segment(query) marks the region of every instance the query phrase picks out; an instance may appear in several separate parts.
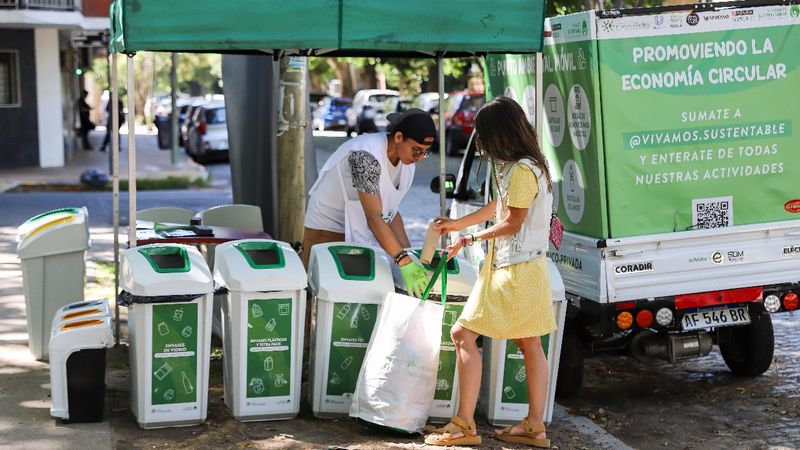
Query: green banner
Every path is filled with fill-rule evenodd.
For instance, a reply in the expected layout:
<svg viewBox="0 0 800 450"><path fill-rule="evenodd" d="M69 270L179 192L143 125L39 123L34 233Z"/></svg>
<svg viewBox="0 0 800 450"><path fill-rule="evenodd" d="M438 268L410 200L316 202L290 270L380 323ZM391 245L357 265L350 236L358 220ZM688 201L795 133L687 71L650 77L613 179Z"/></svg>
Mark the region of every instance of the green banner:
<svg viewBox="0 0 800 450"><path fill-rule="evenodd" d="M326 393L328 395L335 395L352 394L355 389L360 369L364 359L371 335L377 319L378 305L374 304L344 303L335 303L333 309L331 344L329 351L328 379Z"/></svg>
<svg viewBox="0 0 800 450"><path fill-rule="evenodd" d="M487 99L491 99L501 95L512 98L521 105L530 123L536 127L537 98L536 89L536 55L490 54L485 57L485 73L486 95Z"/></svg>
<svg viewBox="0 0 800 450"><path fill-rule="evenodd" d="M152 306L152 351L151 404L156 405L197 402L198 347L197 343L198 325L198 303L178 303L176 304L158 304Z"/></svg>
<svg viewBox="0 0 800 450"><path fill-rule="evenodd" d="M543 92L542 109L544 113L543 148L558 182L554 187L554 203L567 230L588 236L605 237L609 231L605 211L606 198L605 187L606 182L603 164L603 135L601 115L596 41L592 40L594 13L581 13L548 19L549 36L545 41L543 56Z"/></svg>
<svg viewBox="0 0 800 450"><path fill-rule="evenodd" d="M699 13L692 17L671 14L650 26L682 25L682 34L662 35L647 29L638 33L650 36L632 36L625 21L602 21L599 45L606 150L608 178L608 201L611 235L618 237L799 219L791 203L800 197L800 191L792 181L800 178L800 138L794 129L800 121L800 22L789 5L719 12ZM794 16L796 25L785 25Z"/></svg>
<svg viewBox="0 0 800 450"><path fill-rule="evenodd" d="M504 356L503 377L503 382L501 394L501 401L505 403L512 403L527 404L529 400L527 382L527 376L524 361L524 357L522 352L513 340L508 340L506 343L506 348ZM541 342L546 357L548 353L549 339L549 334L541 337Z"/></svg>
<svg viewBox="0 0 800 450"><path fill-rule="evenodd" d="M291 343L292 321L292 298L274 298L272 299L254 299L247 302L248 327L247 334L247 398L282 396L288 396L291 392L291 372L292 352Z"/></svg>
<svg viewBox="0 0 800 450"><path fill-rule="evenodd" d="M446 303L443 317L442 328L442 335L439 360L440 359L437 375L437 380L434 400L451 400L453 396L456 368L456 355L455 348L450 335L451 329L462 312L464 305L463 303Z"/></svg>

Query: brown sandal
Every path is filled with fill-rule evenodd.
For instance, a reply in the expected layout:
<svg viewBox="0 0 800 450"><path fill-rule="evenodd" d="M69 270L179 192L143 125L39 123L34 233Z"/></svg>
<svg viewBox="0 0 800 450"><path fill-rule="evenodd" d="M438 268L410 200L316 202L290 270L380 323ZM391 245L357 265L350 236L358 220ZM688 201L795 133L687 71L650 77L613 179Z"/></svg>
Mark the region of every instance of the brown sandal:
<svg viewBox="0 0 800 450"><path fill-rule="evenodd" d="M507 427L495 433L495 437L502 441L514 443L520 443L539 448L551 448L551 441L548 439L540 439L535 437L539 434L547 432L543 423L532 425L524 418L519 425L523 430L525 434L512 434L512 430L514 426Z"/></svg>
<svg viewBox="0 0 800 450"><path fill-rule="evenodd" d="M434 429L431 434L425 437L425 443L429 445L438 446L469 446L481 444L481 436L477 434L476 428L474 424L470 425L463 419L455 415L444 427ZM460 432L463 436L452 437ZM453 429L455 426L456 430Z"/></svg>

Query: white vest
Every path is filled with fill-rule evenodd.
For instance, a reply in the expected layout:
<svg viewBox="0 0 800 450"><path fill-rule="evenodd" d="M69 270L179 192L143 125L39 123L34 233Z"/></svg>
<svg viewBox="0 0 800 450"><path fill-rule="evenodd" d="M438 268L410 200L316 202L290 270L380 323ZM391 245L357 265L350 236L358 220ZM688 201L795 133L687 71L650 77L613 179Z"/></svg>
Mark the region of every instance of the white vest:
<svg viewBox="0 0 800 450"><path fill-rule="evenodd" d="M546 178L542 172L531 160L526 158L514 163L507 163L503 165L495 163L496 179L498 186L498 200L496 210L496 218L498 222L504 219L509 213L507 205L512 170L518 164L523 164L531 168L538 181L538 192L518 232L513 235L496 238L494 242L494 249L493 268L500 268L534 259L544 254L549 246L550 221L553 201L552 192L548 191Z"/></svg>
<svg viewBox="0 0 800 450"><path fill-rule="evenodd" d="M415 165L405 165L401 162L399 187L394 187L389 172L389 161L387 153L387 135L383 133L375 133L358 136L346 142L337 149L326 162L322 168L317 180L309 192L309 196L318 196L321 203L330 208L344 211L345 227L344 232L347 241L380 246L368 226L363 209L358 198L350 198L340 170L340 162L347 159L352 151L366 151L376 158L380 165L381 171L379 182L379 194L381 198L383 220L388 224L393 220L397 213L402 200L411 187L415 171ZM323 178L333 176L338 178L344 204L333 204L333 197L324 192L318 190Z"/></svg>

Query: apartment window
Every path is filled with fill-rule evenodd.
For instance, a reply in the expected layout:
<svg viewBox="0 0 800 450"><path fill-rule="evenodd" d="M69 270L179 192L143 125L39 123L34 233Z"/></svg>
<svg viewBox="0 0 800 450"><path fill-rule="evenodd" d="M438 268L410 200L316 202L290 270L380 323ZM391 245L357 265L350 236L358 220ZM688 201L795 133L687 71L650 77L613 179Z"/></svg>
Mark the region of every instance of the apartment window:
<svg viewBox="0 0 800 450"><path fill-rule="evenodd" d="M0 107L9 106L20 106L20 101L19 71L18 54L16 51L8 51L0 50Z"/></svg>

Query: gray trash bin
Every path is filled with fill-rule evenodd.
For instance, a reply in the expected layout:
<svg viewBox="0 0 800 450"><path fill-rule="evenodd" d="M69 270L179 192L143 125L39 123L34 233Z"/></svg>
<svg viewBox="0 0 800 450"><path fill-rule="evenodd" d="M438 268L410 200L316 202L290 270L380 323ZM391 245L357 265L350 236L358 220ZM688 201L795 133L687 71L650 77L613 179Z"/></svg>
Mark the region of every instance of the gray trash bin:
<svg viewBox="0 0 800 450"><path fill-rule="evenodd" d="M131 373L131 409L140 427L145 429L199 424L205 420L207 413L210 343L211 311L213 291L213 281L205 260L195 247L173 244L154 244L129 249L121 253L120 268L120 303L128 307L128 323L130 347L129 354Z"/></svg>
<svg viewBox="0 0 800 450"><path fill-rule="evenodd" d="M216 246L214 280L229 291L222 298L222 321L224 372L224 399L236 419L242 421L289 419L299 414L307 277L301 259L288 243L261 239L235 241Z"/></svg>
<svg viewBox="0 0 800 450"><path fill-rule="evenodd" d="M447 422L456 414L459 397L455 347L450 336L451 329L460 315L477 279L477 270L470 262L463 258L457 257L447 262L447 300L444 313L442 327L442 338L440 350L440 362L437 375L437 383L434 398L429 414L429 419L433 422ZM405 292L405 284L398 267L392 264L395 288L399 292ZM439 264L441 250L437 249L430 264L422 264L431 274ZM430 301L441 301L441 280L434 285L429 297ZM409 248L409 252L419 259L421 248Z"/></svg>
<svg viewBox="0 0 800 450"><path fill-rule="evenodd" d="M90 245L90 238L88 226L88 212L86 208L64 208L40 214L28 220L18 228L17 254L21 261L30 349L36 359L44 360L48 359L48 349L52 318L61 307L71 302L83 300L84 293L86 252Z"/></svg>
<svg viewBox="0 0 800 450"><path fill-rule="evenodd" d="M309 289L313 292L310 369L311 376L309 393L314 416L321 417L348 416L350 409L352 397L369 342L379 314L379 308L386 294L395 290L388 259L383 251L371 247L342 242L338 243L318 244L312 247L309 265Z"/></svg>

